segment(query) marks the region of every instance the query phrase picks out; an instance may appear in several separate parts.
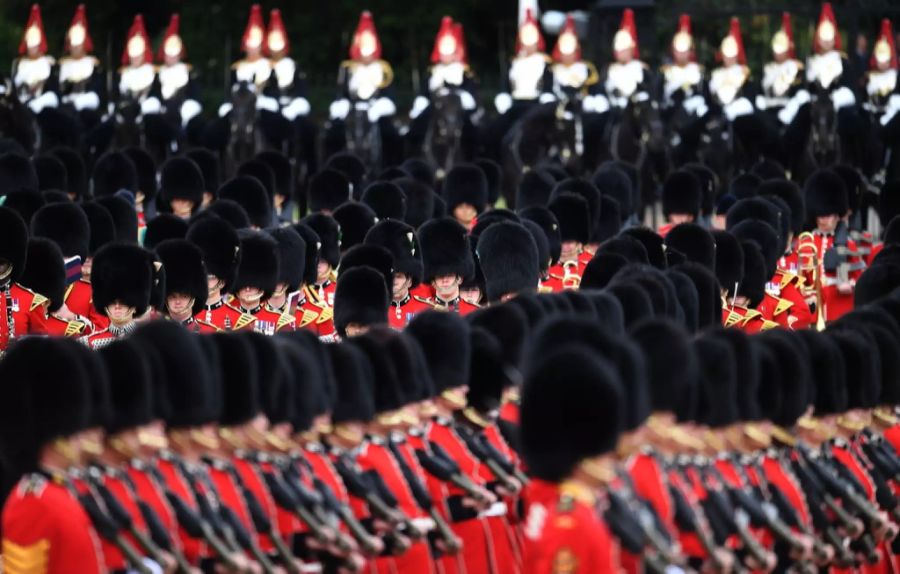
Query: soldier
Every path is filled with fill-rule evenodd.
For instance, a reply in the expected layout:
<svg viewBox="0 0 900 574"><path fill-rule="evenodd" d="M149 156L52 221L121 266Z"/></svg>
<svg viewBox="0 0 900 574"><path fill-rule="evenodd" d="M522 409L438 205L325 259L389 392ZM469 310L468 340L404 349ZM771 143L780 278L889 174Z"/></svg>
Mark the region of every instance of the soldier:
<svg viewBox="0 0 900 574"><path fill-rule="evenodd" d="M400 331L419 313L435 308L433 301L413 294L412 290L416 289L422 281L423 269L422 255L415 230L407 224L393 220L385 220L377 223L366 235L364 244L380 246L390 251L393 258L393 271L390 308L388 314L389 326Z"/></svg>
<svg viewBox="0 0 900 574"><path fill-rule="evenodd" d="M478 308L461 299L459 292L463 280L474 275L474 262L465 228L454 220L447 217L426 222L419 230L419 241L422 249L423 271L423 279L434 288L434 301L436 309L450 310L465 315Z"/></svg>
<svg viewBox="0 0 900 574"><path fill-rule="evenodd" d="M84 4L79 4L66 35L65 44L66 55L59 59L58 78L61 102L64 106L73 109L85 128L90 129L99 124L101 113L100 106L104 91L99 61L92 55L93 45L88 29L88 24Z"/></svg>
<svg viewBox="0 0 900 574"><path fill-rule="evenodd" d="M340 262L341 244L341 236L340 227L336 220L331 216L319 213L309 215L299 222L311 228L319 236L319 255L315 281L311 284L307 284L306 292L308 298L318 303L333 308L336 285L336 271Z"/></svg>
<svg viewBox="0 0 900 574"><path fill-rule="evenodd" d="M870 63L870 69L867 73L865 87L868 100L864 107L876 118L884 134L886 143L892 145L895 140L894 134L897 128L896 112L900 110L900 85L897 81L897 57L892 26L890 20L884 18L881 25L881 30L874 46ZM879 169L884 163L879 162Z"/></svg>
<svg viewBox="0 0 900 574"><path fill-rule="evenodd" d="M558 221L561 241L560 261L549 269L550 279L559 281L564 289L577 289L586 264L584 253L584 248L591 240L591 226L589 205L587 200L579 194L570 192L563 192L556 196L550 203L548 207Z"/></svg>
<svg viewBox="0 0 900 574"><path fill-rule="evenodd" d="M83 463L82 448L78 436L87 426L91 399L88 377L74 349L60 340L34 338L15 343L0 364L0 377L6 394L15 400L4 401L3 419L9 422L0 434L5 457L5 491L9 491L3 510L3 542L2 555L5 568L14 571L66 572L76 563L80 571L93 574L106 571L98 535L68 476L69 467Z"/></svg>
<svg viewBox="0 0 900 574"><path fill-rule="evenodd" d="M109 326L79 339L91 349L97 349L132 332L138 325L137 320L146 313L154 295L159 296L160 282L160 265L151 252L137 246L120 243L112 243L99 250L92 267L93 302L98 311L109 319Z"/></svg>
<svg viewBox="0 0 900 574"><path fill-rule="evenodd" d="M239 312L254 316L253 330L266 335L272 335L282 330L293 331L296 327L295 318L286 310L279 311L270 307L267 301L274 292L278 281L279 265L278 242L265 232L249 230L240 230L238 234L240 241L241 259L237 266L235 277L231 290L233 294L230 301Z"/></svg>
<svg viewBox="0 0 900 574"><path fill-rule="evenodd" d="M214 325L197 318L205 309L208 295L208 276L203 263L203 254L199 247L184 239L169 239L159 244L154 250L163 266L165 274L165 292L160 305L157 306L157 312L167 319L178 322L195 333L211 333L221 330Z"/></svg>
<svg viewBox="0 0 900 574"><path fill-rule="evenodd" d="M56 93L56 79L54 73L55 59L47 54L47 43L39 5L35 4L32 7L22 40L19 47L20 58L14 61L12 76L13 84L20 101L28 106L36 116L45 108L56 108L59 104L59 99Z"/></svg>
<svg viewBox="0 0 900 574"><path fill-rule="evenodd" d="M305 328L314 332L320 336L334 335L333 312L333 307L324 302L319 300L316 293L309 288L316 283L320 253L322 244L318 235L311 227L301 223L293 227L304 241L306 247L303 255L304 259L304 271L298 292L299 297L295 314L298 328Z"/></svg>
<svg viewBox="0 0 900 574"><path fill-rule="evenodd" d="M582 50L572 16L567 16L566 22L559 36L552 52L553 62L552 68L553 80L553 91L558 97L562 95L568 98L573 98L577 93L583 97L582 104L584 112L597 114L601 114L608 110L609 103L605 96L600 93L599 75L593 63L582 58Z"/></svg>
<svg viewBox="0 0 900 574"><path fill-rule="evenodd" d="M841 38L836 19L830 2L824 2L822 6L813 41L813 53L808 57L806 65L806 78L811 94L818 96L823 95L830 97L839 115L845 115L840 110L848 110L856 104L856 97L851 86L851 74L845 56L841 51Z"/></svg>
<svg viewBox="0 0 900 574"><path fill-rule="evenodd" d="M538 250L530 231L524 225L512 222L500 222L489 226L479 238L476 249L476 253L485 277L485 299L492 304L501 303L522 294L536 291L540 276Z"/></svg>
<svg viewBox="0 0 900 574"><path fill-rule="evenodd" d="M461 164L453 167L447 174L442 188L447 212L470 232L476 224L478 216L488 208L488 183L484 172L474 164Z"/></svg>
<svg viewBox="0 0 900 574"><path fill-rule="evenodd" d="M0 232L2 236L0 251L0 290L2 294L0 305L0 351L4 352L15 339L28 334L42 334L46 320L46 297L33 292L21 286L18 282L25 270L27 253L28 231L20 216L10 209L0 206Z"/></svg>
<svg viewBox="0 0 900 574"><path fill-rule="evenodd" d="M665 109L669 110L673 115L676 109L681 108L690 117L702 118L708 109L704 94L704 67L696 62L696 47L692 33L690 15L682 14L679 18L678 29L671 42L672 63L663 65L661 69L663 84L662 102Z"/></svg>
<svg viewBox="0 0 900 574"><path fill-rule="evenodd" d="M20 279L21 284L35 293L45 294L46 300L44 304L46 317L41 329L44 334L51 336L59 336L76 337L88 334L93 330L93 326L88 319L75 314L65 307L66 271L62 254L58 246L48 239L33 237L28 242L25 270Z"/></svg>
<svg viewBox="0 0 900 574"><path fill-rule="evenodd" d="M161 109L161 104L158 98L151 94L155 87L156 81L156 72L153 62L153 56L152 47L141 14L136 14L126 37L125 47L121 59L121 66L118 71L118 81L115 85L116 89L115 98L118 109L123 111L130 106L138 106L141 114L158 114Z"/></svg>
<svg viewBox="0 0 900 574"><path fill-rule="evenodd" d="M646 101L650 97L649 92L652 81L651 72L646 64L640 60L636 25L634 19L634 12L630 9L625 8L619 28L613 39L613 49L615 61L608 66L602 83L608 99L611 106L619 110L624 110L633 98L637 101Z"/></svg>
<svg viewBox="0 0 900 574"><path fill-rule="evenodd" d="M200 103L199 84L191 64L185 62L186 52L179 30L180 20L179 14L172 14L157 55L158 66L157 71L157 81L158 91L155 95L159 98L163 114L170 122L169 127L177 134L186 129L191 122L201 114L202 108Z"/></svg>
<svg viewBox="0 0 900 574"><path fill-rule="evenodd" d="M387 323L388 296L385 275L371 267L364 265L357 268L347 270L342 275L342 281L335 292L334 322L336 333L342 339L355 337L364 333L374 326Z"/></svg>
<svg viewBox="0 0 900 574"><path fill-rule="evenodd" d="M543 358L529 375L523 391L521 429L523 455L534 480L525 495L525 537L523 562L527 573L574 572L611 572L617 569L615 549L608 530L596 511L598 505L604 504L602 490L609 482L612 475L611 455L622 427L622 386L616 373L609 365L591 355L587 348L576 345ZM576 402L580 408L571 408Z"/></svg>
<svg viewBox="0 0 900 574"><path fill-rule="evenodd" d="M231 82L233 91L241 85L245 85L257 94L256 108L277 111L278 107L277 101L270 97L263 95L263 91L271 76L272 70L271 61L264 55L265 49L265 28L262 16L261 7L257 4L253 4L241 42L241 49L246 56L231 65ZM231 112L233 105L230 101L222 104L219 108L218 113L219 117L225 117Z"/></svg>
<svg viewBox="0 0 900 574"><path fill-rule="evenodd" d="M667 222L657 230L660 236L665 237L669 230L678 224L696 222L700 216L703 193L699 179L688 170L678 170L669 174L662 187L662 209Z"/></svg>

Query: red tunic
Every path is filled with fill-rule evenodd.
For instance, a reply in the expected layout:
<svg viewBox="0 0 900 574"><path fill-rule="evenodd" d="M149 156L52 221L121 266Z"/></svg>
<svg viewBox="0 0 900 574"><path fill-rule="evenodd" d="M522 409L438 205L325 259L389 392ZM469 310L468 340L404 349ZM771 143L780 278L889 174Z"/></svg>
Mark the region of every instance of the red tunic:
<svg viewBox="0 0 900 574"><path fill-rule="evenodd" d="M16 338L29 334L45 334L46 328L46 297L29 290L14 282L10 287L8 300L5 292L0 289L0 351L5 350L11 338ZM9 313L12 313L13 332L11 337L9 331Z"/></svg>
<svg viewBox="0 0 900 574"><path fill-rule="evenodd" d="M182 474L179 468L171 461L164 459L160 459L157 464L158 469L166 487L192 510L199 511L196 499L187 479ZM185 529L179 524L178 529L178 536L184 549L185 556L194 563L202 558L210 556L209 550L203 540L191 537Z"/></svg>
<svg viewBox="0 0 900 574"><path fill-rule="evenodd" d="M390 327L401 331L412 319L416 315L422 312L435 309L435 303L431 300L421 299L415 296L407 295L407 297L401 301L396 302L392 301L388 310L388 319Z"/></svg>
<svg viewBox="0 0 900 574"><path fill-rule="evenodd" d="M79 573L89 574L107 572L107 566L103 561L98 538L88 516L76 498L62 485L40 474L23 477L5 501L2 516L2 554L4 566L7 572L40 572L48 574L65 574L73 572L73 566L77 564Z"/></svg>
<svg viewBox="0 0 900 574"><path fill-rule="evenodd" d="M136 497L128 484L120 477L108 473L103 476L102 483L108 489L110 493L119 503L128 514L135 528L149 537L145 520L137 504ZM126 540L140 553L145 553L142 547L129 531L125 536ZM110 555L106 550L107 546L115 548L115 554L119 554L119 550L113 544L103 540L104 553L105 557ZM111 568L115 569L110 561L106 562Z"/></svg>
<svg viewBox="0 0 900 574"><path fill-rule="evenodd" d="M334 296L336 288L336 281L331 279L330 279L321 284L309 285L304 288L306 294L306 298L328 307L334 307Z"/></svg>
<svg viewBox="0 0 900 574"><path fill-rule="evenodd" d="M280 312L273 309L266 304L263 304L252 310L237 309L241 311L253 316L255 320L253 324L253 329L257 332L267 335L273 335L277 332L286 331L292 331L296 330L295 318L287 312Z"/></svg>
<svg viewBox="0 0 900 574"><path fill-rule="evenodd" d="M722 312L723 322L723 326L731 328L738 328L749 334L753 334L778 327L777 323L765 319L761 312L755 309L751 310L741 306L735 305L733 307L723 306Z"/></svg>
<svg viewBox="0 0 900 574"><path fill-rule="evenodd" d="M109 321L107 317L94 308L92 297L92 288L90 282L83 279L79 279L68 287L65 296L65 305L74 313L86 317L93 325L95 330L105 329L109 324Z"/></svg>
<svg viewBox="0 0 900 574"><path fill-rule="evenodd" d="M143 463L127 467L126 471L134 488L134 495L140 500L146 503L155 513L164 528L170 535L172 542L177 548L181 548L187 560L192 564L198 564L200 557L198 553L188 554L182 546L182 542L176 534L178 530L177 518L173 509L166 498L162 487L157 481L147 470Z"/></svg>
<svg viewBox="0 0 900 574"><path fill-rule="evenodd" d="M316 302L304 296L298 304L295 314L295 321L297 329L305 329L310 331L321 337L334 335L335 331L333 320L333 308L327 306Z"/></svg>
<svg viewBox="0 0 900 574"><path fill-rule="evenodd" d="M45 335L57 337L81 337L90 334L92 330L89 324L84 320L69 320L61 318L54 314L49 314L45 323Z"/></svg>
<svg viewBox="0 0 900 574"><path fill-rule="evenodd" d="M277 508L273 499L265 483L263 478L258 471L250 462L237 457L233 457L232 462L239 476L244 487L254 495L269 520L277 532L278 520ZM268 534L259 534L258 536L260 547L266 552L270 552L274 550L274 545Z"/></svg>
<svg viewBox="0 0 900 574"><path fill-rule="evenodd" d="M205 310L201 311L194 316L195 319L214 326L219 330L226 331L235 331L253 328L254 316L242 312L227 303L223 299L212 305L207 305Z"/></svg>
<svg viewBox="0 0 900 574"><path fill-rule="evenodd" d="M573 263L558 263L550 267L548 271L550 281L544 283L555 290L574 289L578 288L585 269L587 264L591 260L583 261L580 257Z"/></svg>
<svg viewBox="0 0 900 574"><path fill-rule="evenodd" d="M444 301L438 298L434 299L433 309L443 311L450 311L455 312L463 316L467 315L479 309L481 307L470 303L457 296L453 301Z"/></svg>
<svg viewBox="0 0 900 574"><path fill-rule="evenodd" d="M822 269L822 294L826 322L834 321L853 309L853 302L854 296L852 291L847 294L843 294L838 291L838 279L836 275ZM820 255L820 264L821 266L826 251L834 245L834 236L814 233L815 244ZM846 247L850 254L847 258L847 263L851 265L859 263L861 259L857 253L857 245L852 239L848 239ZM861 270L848 272L848 279L852 286L862 274Z"/></svg>
<svg viewBox="0 0 900 574"><path fill-rule="evenodd" d="M256 530L240 488L228 470L218 463L214 463L207 466L208 474L216 490L217 497L220 503L234 512L242 525L250 536L256 535Z"/></svg>

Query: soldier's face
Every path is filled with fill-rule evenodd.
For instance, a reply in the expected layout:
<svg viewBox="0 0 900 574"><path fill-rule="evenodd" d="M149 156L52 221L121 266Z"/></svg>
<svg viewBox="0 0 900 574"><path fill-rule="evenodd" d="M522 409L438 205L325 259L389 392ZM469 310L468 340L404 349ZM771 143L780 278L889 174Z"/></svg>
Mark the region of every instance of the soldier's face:
<svg viewBox="0 0 900 574"><path fill-rule="evenodd" d="M395 273L393 277L392 294L393 300L398 301L404 299L407 295L411 286L411 279L408 275L401 273Z"/></svg>
<svg viewBox="0 0 900 574"><path fill-rule="evenodd" d="M818 217L816 218L817 228L820 232L829 233L834 232L840 220L840 217L836 215L827 215L829 216Z"/></svg>
<svg viewBox="0 0 900 574"><path fill-rule="evenodd" d="M369 326L356 323L351 323L345 327L345 334L347 338L351 338L360 336L364 334L369 331Z"/></svg>
<svg viewBox="0 0 900 574"><path fill-rule="evenodd" d="M0 258L0 279L4 278L10 274L12 269L12 266L10 262Z"/></svg>
<svg viewBox="0 0 900 574"><path fill-rule="evenodd" d="M565 241L561 243L561 251L560 260L567 261L575 259L581 252L583 248L583 244L576 241Z"/></svg>
<svg viewBox="0 0 900 574"><path fill-rule="evenodd" d="M240 289L237 295L239 300L244 303L254 306L259 302L263 294L261 289L254 287L245 287Z"/></svg>
<svg viewBox="0 0 900 574"><path fill-rule="evenodd" d="M133 318L135 314L135 308L127 305L119 301L116 301L106 307L107 316L113 324L122 324L130 322Z"/></svg>
<svg viewBox="0 0 900 574"><path fill-rule="evenodd" d="M330 273L332 269L330 264L326 261L320 260L317 267L317 282L321 283L328 279Z"/></svg>
<svg viewBox="0 0 900 574"><path fill-rule="evenodd" d="M688 223L693 222L695 218L692 214L677 213L673 213L668 216L668 220L671 224L676 225L683 223Z"/></svg>
<svg viewBox="0 0 900 574"><path fill-rule="evenodd" d="M471 204L464 203L455 207L453 212L454 218L467 228L469 228L477 215L477 210Z"/></svg>
<svg viewBox="0 0 900 574"><path fill-rule="evenodd" d="M432 282L436 292L439 295L452 295L454 298L458 293L458 289L462 279L456 275L445 275L435 278Z"/></svg>
<svg viewBox="0 0 900 574"><path fill-rule="evenodd" d="M173 199L170 204L173 214L181 218L186 219L190 218L194 203L193 201L181 199Z"/></svg>
<svg viewBox="0 0 900 574"><path fill-rule="evenodd" d="M167 296L166 305L171 316L178 318L189 316L191 313L192 307L194 300L191 296L180 293L174 293Z"/></svg>
<svg viewBox="0 0 900 574"><path fill-rule="evenodd" d="M476 287L472 288L466 289L460 289L460 297L467 302L474 305L479 305L482 297L482 294L480 289Z"/></svg>
<svg viewBox="0 0 900 574"><path fill-rule="evenodd" d="M218 294L224 285L223 281L217 277L213 275L208 275L207 280L208 294L213 295Z"/></svg>

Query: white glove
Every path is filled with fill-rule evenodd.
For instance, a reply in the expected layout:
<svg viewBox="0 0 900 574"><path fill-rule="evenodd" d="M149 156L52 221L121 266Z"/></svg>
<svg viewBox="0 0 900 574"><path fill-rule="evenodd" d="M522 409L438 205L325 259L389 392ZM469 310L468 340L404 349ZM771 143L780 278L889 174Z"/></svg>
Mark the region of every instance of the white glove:
<svg viewBox="0 0 900 574"><path fill-rule="evenodd" d="M340 99L331 103L329 110L330 119L335 120L342 120L346 118L350 110L350 102L346 99Z"/></svg>
<svg viewBox="0 0 900 574"><path fill-rule="evenodd" d="M643 102L649 100L650 98L649 94L646 92L642 91L635 93L632 97L632 99L637 102Z"/></svg>
<svg viewBox="0 0 900 574"><path fill-rule="evenodd" d="M385 97L381 97L374 101L367 112L369 121L373 123L377 122L380 118L389 116L396 113L396 106L391 100Z"/></svg>
<svg viewBox="0 0 900 574"><path fill-rule="evenodd" d="M225 102L219 107L218 112L218 117L224 117L230 113L233 107L233 105L229 102Z"/></svg>
<svg viewBox="0 0 900 574"><path fill-rule="evenodd" d="M708 108L705 99L701 94L697 94L686 99L683 103L683 108L690 114L700 117L704 116Z"/></svg>
<svg viewBox="0 0 900 574"><path fill-rule="evenodd" d="M186 127L189 122L195 117L201 113L203 107L196 100L188 99L181 104L180 113L182 120L182 126Z"/></svg>
<svg viewBox="0 0 900 574"><path fill-rule="evenodd" d="M261 94L257 96L256 103L256 110L264 110L276 113L279 111L279 105L276 99L272 97L266 96Z"/></svg>
<svg viewBox="0 0 900 574"><path fill-rule="evenodd" d="M155 97L150 97L141 102L140 106L142 115L153 114L157 114L161 112L162 106L159 100Z"/></svg>
<svg viewBox="0 0 900 574"><path fill-rule="evenodd" d="M538 101L542 104L554 102L556 101L556 97L551 93L544 92L539 96Z"/></svg>
<svg viewBox="0 0 900 574"><path fill-rule="evenodd" d="M755 111L749 100L745 97L742 97L734 101L724 107L724 113L729 121L733 121L737 118L751 114Z"/></svg>
<svg viewBox="0 0 900 574"><path fill-rule="evenodd" d="M39 114L44 108L49 107L56 108L59 104L59 97L53 92L46 92L36 98L35 98L28 102L28 106L34 114Z"/></svg>
<svg viewBox="0 0 900 574"><path fill-rule="evenodd" d="M600 94L588 95L584 97L582 104L582 108L584 112L588 113L601 114L606 112L610 109L609 101L604 95Z"/></svg>
<svg viewBox="0 0 900 574"><path fill-rule="evenodd" d="M856 104L856 99L852 91L846 87L840 87L831 94L831 98L835 108L837 110Z"/></svg>
<svg viewBox="0 0 900 574"><path fill-rule="evenodd" d="M473 95L467 91L463 90L458 92L464 110L468 111L472 111L477 108L477 104Z"/></svg>
<svg viewBox="0 0 900 574"><path fill-rule="evenodd" d="M512 98L510 94L506 93L498 93L494 100L494 104L499 114L505 114L512 106Z"/></svg>
<svg viewBox="0 0 900 574"><path fill-rule="evenodd" d="M413 105L409 113L409 117L413 119L417 118L429 105L429 100L425 97L419 94L414 100Z"/></svg>
<svg viewBox="0 0 900 574"><path fill-rule="evenodd" d="M766 98L762 94L758 94L755 99L755 105L757 109L761 111L765 111L768 107Z"/></svg>
<svg viewBox="0 0 900 574"><path fill-rule="evenodd" d="M895 94L890 96L884 112L879 121L882 126L887 125L893 118L900 109L900 94Z"/></svg>
<svg viewBox="0 0 900 574"><path fill-rule="evenodd" d="M84 93L73 95L71 100L76 110L80 111L85 110L95 110L99 108L100 104L99 96L93 92L88 92Z"/></svg>
<svg viewBox="0 0 900 574"><path fill-rule="evenodd" d="M299 97L294 99L286 106L282 108L282 115L291 122L299 116L305 116L310 113L311 107L307 99L302 97Z"/></svg>
<svg viewBox="0 0 900 574"><path fill-rule="evenodd" d="M788 126L794 119L800 107L808 103L811 99L808 91L804 90L800 90L794 95L788 103L778 114L778 118L781 123Z"/></svg>

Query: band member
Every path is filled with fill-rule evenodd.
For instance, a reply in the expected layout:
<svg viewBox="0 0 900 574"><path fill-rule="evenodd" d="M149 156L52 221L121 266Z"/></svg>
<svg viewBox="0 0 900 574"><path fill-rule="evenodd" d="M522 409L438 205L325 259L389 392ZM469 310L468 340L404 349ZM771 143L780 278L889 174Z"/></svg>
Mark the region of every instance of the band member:
<svg viewBox="0 0 900 574"><path fill-rule="evenodd" d="M38 114L46 107L56 108L59 104L59 99L55 91L56 87L56 80L54 72L55 59L47 54L47 42L42 21L40 8L36 3L31 10L24 34L19 46L19 58L14 61L13 65L12 80L18 97L21 102L27 104L33 113Z"/></svg>
<svg viewBox="0 0 900 574"><path fill-rule="evenodd" d="M249 230L241 230L238 234L240 238L242 256L237 268L236 276L231 290L233 294L232 304L240 311L255 317L254 330L265 335L273 335L277 332L295 330L295 318L286 310L278 311L268 306L268 300L275 291L278 280L279 259L277 242L265 232Z"/></svg>
<svg viewBox="0 0 900 574"><path fill-rule="evenodd" d="M25 270L27 252L28 230L20 216L10 209L0 206L0 355L4 352L14 340L28 334L43 334L46 318L46 306L47 298L21 286L18 282Z"/></svg>
<svg viewBox="0 0 900 574"><path fill-rule="evenodd" d="M159 244L155 250L165 272L165 290L162 301L156 309L163 317L181 324L191 331L199 333L210 333L218 331L218 327L196 318L205 308L208 295L207 273L203 264L203 254L199 247L184 239L169 239Z"/></svg>
<svg viewBox="0 0 900 574"><path fill-rule="evenodd" d="M28 242L26 263L24 273L20 279L21 285L36 294L40 293L45 299L43 305L46 316L42 329L48 336L57 336L76 337L88 334L92 331L93 327L89 320L74 313L65 307L66 271L62 252L54 242L46 238L32 237Z"/></svg>
<svg viewBox="0 0 900 574"><path fill-rule="evenodd" d="M424 267L423 277L434 289L434 305L436 309L449 310L465 315L477 309L476 306L461 299L459 292L464 279L474 276L475 265L466 230L462 225L450 218L440 218L428 222L419 229L419 237Z"/></svg>
<svg viewBox="0 0 900 574"><path fill-rule="evenodd" d="M390 251L393 257L393 271L391 301L388 315L389 325L401 331L415 315L434 308L434 301L414 295L411 291L421 284L423 269L422 256L415 230L407 224L394 220L385 220L377 223L366 235L365 244L378 245Z"/></svg>
<svg viewBox="0 0 900 574"><path fill-rule="evenodd" d="M58 81L62 104L68 108L75 111L86 128L94 127L99 122L102 110L100 108L104 90L99 60L91 55L93 44L89 33L85 6L80 4L66 34L64 48L66 55L59 60Z"/></svg>
<svg viewBox="0 0 900 574"><path fill-rule="evenodd" d="M650 71L647 65L640 60L637 31L634 19L634 12L630 9L625 9L620 26L613 39L613 49L615 61L608 66L603 83L610 105L618 109L624 109L633 97L642 101L649 98L649 91L652 80Z"/></svg>

